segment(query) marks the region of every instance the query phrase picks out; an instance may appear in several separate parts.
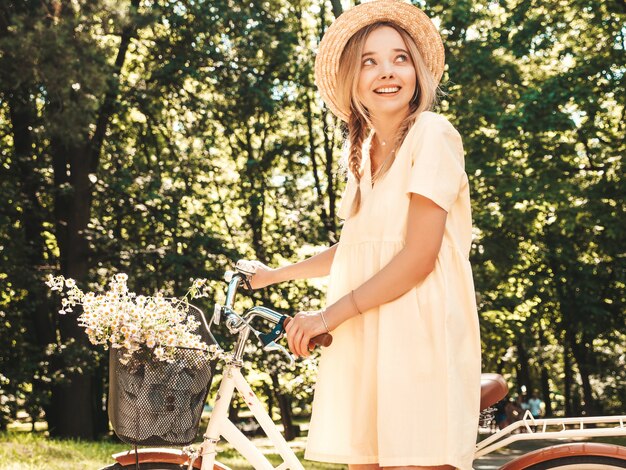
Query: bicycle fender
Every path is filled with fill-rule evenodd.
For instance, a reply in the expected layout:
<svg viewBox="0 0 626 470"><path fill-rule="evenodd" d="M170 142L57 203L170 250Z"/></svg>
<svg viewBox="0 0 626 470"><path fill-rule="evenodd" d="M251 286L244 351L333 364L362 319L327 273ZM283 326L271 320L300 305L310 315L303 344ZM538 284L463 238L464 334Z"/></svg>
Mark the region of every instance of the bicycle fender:
<svg viewBox="0 0 626 470"><path fill-rule="evenodd" d="M583 455L605 457L609 457L626 461L626 447L610 444L591 442L575 443L561 444L539 449L525 454L502 466L500 470L522 470L534 465L558 458L578 456Z"/></svg>
<svg viewBox="0 0 626 470"><path fill-rule="evenodd" d="M189 465L189 459L187 455L180 450L167 448L146 448L144 449L138 449L138 455L139 463L169 463L179 465ZM134 450L130 450L111 455L113 459L123 466L135 464L136 459ZM203 458L199 457L194 461L193 468L200 470ZM230 468L217 462L214 465L214 470L230 470Z"/></svg>

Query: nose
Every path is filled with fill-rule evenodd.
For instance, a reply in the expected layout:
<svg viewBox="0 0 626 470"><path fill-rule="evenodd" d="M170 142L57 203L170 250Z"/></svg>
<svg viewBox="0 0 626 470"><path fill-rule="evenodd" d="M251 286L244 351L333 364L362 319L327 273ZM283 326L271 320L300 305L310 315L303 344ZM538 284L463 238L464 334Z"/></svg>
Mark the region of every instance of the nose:
<svg viewBox="0 0 626 470"><path fill-rule="evenodd" d="M386 62L382 64L380 78L383 79L391 77L393 77L393 64L389 63L390 62Z"/></svg>

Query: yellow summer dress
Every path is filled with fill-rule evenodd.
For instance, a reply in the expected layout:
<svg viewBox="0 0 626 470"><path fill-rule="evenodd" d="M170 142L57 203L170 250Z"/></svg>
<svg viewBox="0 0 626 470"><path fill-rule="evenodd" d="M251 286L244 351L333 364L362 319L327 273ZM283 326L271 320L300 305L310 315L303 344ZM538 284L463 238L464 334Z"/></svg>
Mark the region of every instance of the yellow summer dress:
<svg viewBox="0 0 626 470"><path fill-rule="evenodd" d="M468 180L464 168L464 151L460 134L444 116L428 111L421 113L409 131L388 173L372 188L369 154L372 132L363 144L363 176L361 180L362 203L360 211L353 217L347 216L356 190L356 181L350 173L338 213L345 221L331 269L326 301L329 305L362 284L382 269L405 245L410 194L417 193L430 199L448 212L442 246L433 271L419 284L398 298L346 321L333 331L334 344L322 350L320 360L305 458L318 461L354 464L378 463L382 466L420 465L452 465L463 470L471 469L478 423L481 367L479 329L472 272L468 259L472 235Z"/></svg>

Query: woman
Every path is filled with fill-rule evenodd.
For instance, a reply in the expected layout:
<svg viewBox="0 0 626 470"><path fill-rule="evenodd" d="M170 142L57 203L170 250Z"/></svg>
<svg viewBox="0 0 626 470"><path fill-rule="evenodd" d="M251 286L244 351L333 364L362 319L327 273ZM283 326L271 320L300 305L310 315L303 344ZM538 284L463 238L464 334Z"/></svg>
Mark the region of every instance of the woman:
<svg viewBox="0 0 626 470"><path fill-rule="evenodd" d="M306 453L306 459L349 464L350 470L392 469L471 469L478 419L480 376L480 341L472 277L468 259L471 241L471 220L468 183L464 170L462 138L446 118L430 111L435 101L438 83L444 69L444 48L436 28L421 10L399 0L382 0L359 5L340 16L328 30L320 44L315 66L316 83L327 106L347 124L349 153L347 157L348 179L338 214L345 221L339 242L315 257L274 270L257 261L251 285L255 288L293 279L330 275L325 310L298 313L286 328L290 351L299 356L309 356L309 338L332 331L334 343L322 351Z"/></svg>

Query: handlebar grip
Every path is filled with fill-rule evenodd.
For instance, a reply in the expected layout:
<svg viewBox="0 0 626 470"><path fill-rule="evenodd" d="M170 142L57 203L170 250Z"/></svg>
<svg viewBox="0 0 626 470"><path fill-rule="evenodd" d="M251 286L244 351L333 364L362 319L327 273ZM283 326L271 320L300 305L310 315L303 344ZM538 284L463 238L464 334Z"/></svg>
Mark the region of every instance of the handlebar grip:
<svg viewBox="0 0 626 470"><path fill-rule="evenodd" d="M313 348L317 345L324 347L328 347L332 344L333 338L331 334L327 333L323 333L314 337L310 339L309 344L309 348ZM284 321L284 326L285 328L292 319L293 318L287 316Z"/></svg>
<svg viewBox="0 0 626 470"><path fill-rule="evenodd" d="M313 343L314 345L318 345L323 347L327 347L331 345L333 340L333 338L331 334L327 333L323 333L315 337L310 340L310 344Z"/></svg>

